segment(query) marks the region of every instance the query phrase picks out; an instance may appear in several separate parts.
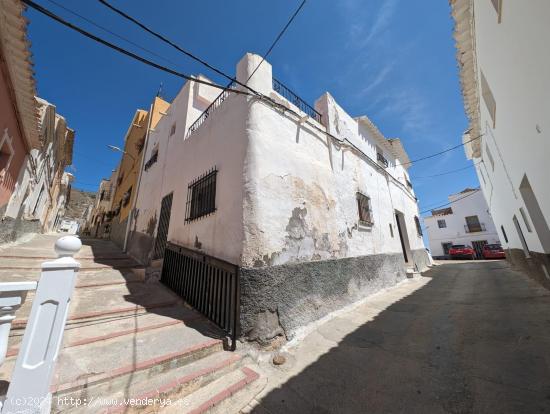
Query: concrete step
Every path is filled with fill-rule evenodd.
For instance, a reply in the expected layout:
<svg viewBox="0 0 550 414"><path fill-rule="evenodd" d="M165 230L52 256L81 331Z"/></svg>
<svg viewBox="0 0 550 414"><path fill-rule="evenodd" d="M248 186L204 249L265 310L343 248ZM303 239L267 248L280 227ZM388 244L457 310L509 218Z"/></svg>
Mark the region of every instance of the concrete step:
<svg viewBox="0 0 550 414"><path fill-rule="evenodd" d="M223 343L221 339L209 338L199 331L183 324L179 324L104 340L85 345L61 349L50 391L58 396L81 398L100 397L127 389L129 384L143 382L159 374L188 364L206 356L223 350ZM0 377L4 380L9 379L16 359L12 358L5 361L0 370Z"/></svg>
<svg viewBox="0 0 550 414"><path fill-rule="evenodd" d="M70 321L88 319L100 319L108 315L132 313L145 309L172 306L181 302L179 297L159 283L132 283L100 286L92 288L75 289L73 296L68 319ZM34 294L30 293L22 307L17 311L15 320L12 325L12 329L20 329L25 327L31 307Z"/></svg>
<svg viewBox="0 0 550 414"><path fill-rule="evenodd" d="M93 403L85 407L71 407L63 404L65 399L54 399L56 403L52 411L56 412L85 414L85 413L119 414L157 412L167 400L175 402L194 392L220 377L238 368L240 356L234 353L223 351L213 353L188 364L162 372L143 381L130 381L125 388L107 395L103 395ZM184 402L182 400L181 412L185 412ZM131 405L127 403L132 399L136 402ZM150 401L156 397L157 401Z"/></svg>
<svg viewBox="0 0 550 414"><path fill-rule="evenodd" d="M142 267L142 265L133 259L129 258L107 259L82 259L76 258L76 260L80 262L81 266L80 270L89 270L111 268L120 269L138 267ZM33 259L21 258L8 258L4 257L0 259L0 270L25 270L36 271L41 269L41 264L46 261L52 260L55 258L47 259L39 259L31 258Z"/></svg>
<svg viewBox="0 0 550 414"><path fill-rule="evenodd" d="M77 283L76 287L100 285L103 284L124 283L127 281L140 281L144 278L137 273L140 273L131 268L116 269L110 268L103 268L99 269L80 270L77 275ZM38 281L40 277L40 269L0 269L0 281L5 282L34 281Z"/></svg>
<svg viewBox="0 0 550 414"><path fill-rule="evenodd" d="M226 414L236 412L241 408L247 405L250 400L242 397L246 395L247 388L259 378L259 374L249 367L245 366L234 370L219 377L215 380L186 396L180 396L177 394L173 394L169 397L178 403L161 409L159 412L163 414L177 414L184 413L191 414L214 413Z"/></svg>
<svg viewBox="0 0 550 414"><path fill-rule="evenodd" d="M223 338L223 334L212 324L204 319L204 317L194 310L181 306L174 306L154 309L149 312L145 310L137 313L107 315L102 318L68 321L63 338L63 348L78 346L83 346L88 344L126 335L130 336L140 332L149 331L178 324L192 327L200 323L204 332L207 323L211 325L209 335L218 338ZM10 331L7 354L8 358L17 356L24 332L23 328Z"/></svg>

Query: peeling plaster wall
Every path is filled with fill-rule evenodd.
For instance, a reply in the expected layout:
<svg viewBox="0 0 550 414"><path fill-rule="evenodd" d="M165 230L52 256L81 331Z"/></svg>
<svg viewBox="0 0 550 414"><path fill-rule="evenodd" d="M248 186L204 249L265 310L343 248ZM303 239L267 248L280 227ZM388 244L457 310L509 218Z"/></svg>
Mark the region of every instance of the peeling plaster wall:
<svg viewBox="0 0 550 414"><path fill-rule="evenodd" d="M414 197L386 177L376 168L351 151L337 147L326 136L306 125L301 125L260 102L253 102L251 109L249 125L250 143L245 170L245 202L244 206L245 244L243 255L243 267L258 267L317 260L336 259L386 253L402 253L394 215L396 209L404 214L411 250L424 249L422 238L418 236L414 220L419 211ZM329 109L329 129L356 142L376 156L376 144L360 126L333 102L329 95L324 95L325 107ZM374 224L370 226L359 225L356 195L357 191L371 197ZM395 175L404 169L396 164L389 154L385 154ZM390 236L390 223L394 234Z"/></svg>

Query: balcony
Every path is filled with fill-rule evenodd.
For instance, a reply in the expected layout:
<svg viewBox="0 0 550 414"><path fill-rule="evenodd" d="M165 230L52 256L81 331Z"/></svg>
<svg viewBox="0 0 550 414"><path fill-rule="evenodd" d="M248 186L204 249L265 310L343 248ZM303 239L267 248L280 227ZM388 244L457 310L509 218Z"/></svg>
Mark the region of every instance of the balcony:
<svg viewBox="0 0 550 414"><path fill-rule="evenodd" d="M288 88L279 81L273 77L272 84L273 90L278 93L303 112L320 123L322 118L321 114L303 100Z"/></svg>
<svg viewBox="0 0 550 414"><path fill-rule="evenodd" d="M476 226L477 225L464 225L465 232L468 233L473 233L482 232L486 231L486 227L484 223L480 223Z"/></svg>
<svg viewBox="0 0 550 414"><path fill-rule="evenodd" d="M188 136L189 136L198 129L201 128L200 127L216 109L218 109L227 98L231 94L230 89L234 89L236 85L233 81L232 83L225 88L217 97L204 111L196 121L189 127L188 132Z"/></svg>

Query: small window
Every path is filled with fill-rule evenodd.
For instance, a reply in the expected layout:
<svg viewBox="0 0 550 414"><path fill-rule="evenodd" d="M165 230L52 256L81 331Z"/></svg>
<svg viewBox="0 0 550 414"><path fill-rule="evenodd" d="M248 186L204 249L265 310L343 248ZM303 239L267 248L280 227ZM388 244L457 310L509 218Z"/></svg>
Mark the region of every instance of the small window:
<svg viewBox="0 0 550 414"><path fill-rule="evenodd" d="M175 134L176 130L176 123L173 123L171 128L170 135L171 136Z"/></svg>
<svg viewBox="0 0 550 414"><path fill-rule="evenodd" d="M505 242L508 243L508 240L507 235L503 226L501 224L501 231L503 235Z"/></svg>
<svg viewBox="0 0 550 414"><path fill-rule="evenodd" d="M370 204L370 198L358 192L357 195L357 199L359 219L359 223L369 225L373 224L371 207Z"/></svg>
<svg viewBox="0 0 550 414"><path fill-rule="evenodd" d="M490 114L491 118L493 122L493 128L497 127L496 126L496 102L493 95L488 83L485 77L483 72L481 70L481 90L484 102Z"/></svg>
<svg viewBox="0 0 550 414"><path fill-rule="evenodd" d="M520 206L519 210L524 222L526 227L528 231L528 232L532 232L532 230L529 222L527 218L527 216L522 206L521 208Z"/></svg>
<svg viewBox="0 0 550 414"><path fill-rule="evenodd" d="M216 205L215 201L216 191L216 187L217 169L214 167L213 169L194 180L188 187L188 192L186 208L186 222L189 222L212 213L216 211Z"/></svg>
<svg viewBox="0 0 550 414"><path fill-rule="evenodd" d="M132 192L132 185L128 190L128 191L124 193L121 200L122 204L124 207L128 205L130 201Z"/></svg>
<svg viewBox="0 0 550 414"><path fill-rule="evenodd" d="M151 157L150 158L146 163L144 167L145 171L146 171L153 165L157 162L158 156L158 148L155 148L152 153Z"/></svg>
<svg viewBox="0 0 550 414"><path fill-rule="evenodd" d="M439 220L437 220L438 226L440 228L444 228L448 227L446 225L446 221L443 219Z"/></svg>
<svg viewBox="0 0 550 414"><path fill-rule="evenodd" d="M387 168L389 164L386 158L384 157L383 152L381 148L377 146L376 148L377 154L377 159L378 163L382 165Z"/></svg>
<svg viewBox="0 0 550 414"><path fill-rule="evenodd" d="M10 136L8 134L6 129L2 138L0 138L0 176L4 175L4 173L8 170L14 155L14 151Z"/></svg>
<svg viewBox="0 0 550 414"><path fill-rule="evenodd" d="M419 216L415 216L414 219L416 226L418 236L421 237L423 235L419 218L417 217Z"/></svg>
<svg viewBox="0 0 550 414"><path fill-rule="evenodd" d="M494 160L487 144L486 143L485 149L486 155L487 153L487 158L489 159L492 169L493 172L494 170Z"/></svg>
<svg viewBox="0 0 550 414"><path fill-rule="evenodd" d="M502 8L502 1L504 0L491 0L492 3L494 8L497 13L497 22L500 23L501 23Z"/></svg>
<svg viewBox="0 0 550 414"><path fill-rule="evenodd" d="M390 234L392 238L394 237L393 228L391 223L389 223Z"/></svg>

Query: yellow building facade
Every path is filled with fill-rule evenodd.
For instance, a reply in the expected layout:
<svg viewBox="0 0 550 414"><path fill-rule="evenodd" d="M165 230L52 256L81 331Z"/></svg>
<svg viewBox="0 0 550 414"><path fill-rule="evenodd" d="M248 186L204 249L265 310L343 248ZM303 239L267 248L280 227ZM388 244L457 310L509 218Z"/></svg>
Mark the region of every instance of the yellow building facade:
<svg viewBox="0 0 550 414"><path fill-rule="evenodd" d="M114 194L112 202L112 210L114 217L113 227L111 233L111 239L120 246L123 247L127 232L128 221L130 220L132 209L134 208L140 171L146 143L147 131L154 129L158 122L168 109L170 104L159 97L155 97L151 106L150 111L139 109L136 111L127 131L124 142L123 155L118 168L118 177L115 184L116 188Z"/></svg>

